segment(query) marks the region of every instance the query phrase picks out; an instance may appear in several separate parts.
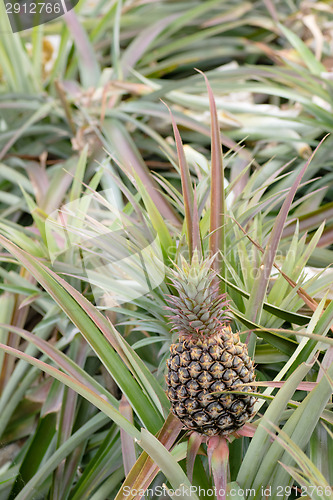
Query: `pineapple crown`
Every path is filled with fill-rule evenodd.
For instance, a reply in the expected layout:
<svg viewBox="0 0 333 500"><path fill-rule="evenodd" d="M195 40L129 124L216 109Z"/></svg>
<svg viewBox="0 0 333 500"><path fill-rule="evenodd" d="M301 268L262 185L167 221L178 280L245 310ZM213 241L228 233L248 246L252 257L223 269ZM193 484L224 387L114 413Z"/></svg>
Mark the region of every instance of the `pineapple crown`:
<svg viewBox="0 0 333 500"><path fill-rule="evenodd" d="M217 274L211 267L211 265L215 257L203 259L200 259L197 251L195 251L190 264L181 256L181 266L175 265L175 269L170 271L171 284L178 290L178 296L171 295L167 297L170 322L173 326L172 330L176 331L181 335L190 337L207 336L211 336L217 334L225 328L226 322L231 320L225 314L228 310L228 302L226 299L226 294L219 294L219 282L215 279Z"/></svg>

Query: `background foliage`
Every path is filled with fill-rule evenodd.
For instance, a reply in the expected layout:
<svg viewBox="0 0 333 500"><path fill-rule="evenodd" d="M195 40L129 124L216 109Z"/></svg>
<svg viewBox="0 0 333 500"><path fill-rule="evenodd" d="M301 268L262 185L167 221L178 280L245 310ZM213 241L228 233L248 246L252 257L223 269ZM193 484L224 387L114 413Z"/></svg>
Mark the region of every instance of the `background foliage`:
<svg viewBox="0 0 333 500"><path fill-rule="evenodd" d="M164 485L175 489L182 484L209 488L213 485L204 445L195 460L195 445L169 414L164 381L165 361L172 338L165 314L165 295L171 291L164 272L196 240L205 252L220 248L220 275L231 301L232 326L246 337L255 360L258 384L258 413L247 430L252 435L233 439L229 447L229 487L238 490L238 498L255 498L244 490L254 487L257 498L266 498L262 488L272 486L271 498L291 497L330 498L333 481L332 450L332 282L333 204L332 135L327 136L312 159L311 154L332 128L332 80L333 10L330 2L264 1L88 1L84 0L63 18L19 34L7 35L4 17L0 17L0 171L1 295L0 368L1 498L125 499L125 485L135 490ZM214 219L216 205L222 199L225 186L226 206L221 220ZM194 68L206 72L216 103L218 121L205 80ZM140 256L144 254L154 286L142 271ZM222 183L219 138L224 152L224 188ZM224 227L218 247L212 235ZM119 255L133 258L116 266Z"/></svg>

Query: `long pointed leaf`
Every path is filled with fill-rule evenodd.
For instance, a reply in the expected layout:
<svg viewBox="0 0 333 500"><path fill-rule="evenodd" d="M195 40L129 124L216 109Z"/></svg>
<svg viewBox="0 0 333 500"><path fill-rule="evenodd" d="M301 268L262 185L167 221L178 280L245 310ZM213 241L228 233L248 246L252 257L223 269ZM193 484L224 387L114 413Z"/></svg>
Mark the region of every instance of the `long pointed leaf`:
<svg viewBox="0 0 333 500"><path fill-rule="evenodd" d="M219 125L216 106L214 96L208 80L205 74L198 70L204 76L208 93L211 118L211 192L210 215L210 233L209 246L211 255L215 255L220 251L224 256L225 250L225 231L224 227L225 215L224 171L222 157L222 147L220 137ZM220 264L215 261L212 267L221 272L222 276L225 276L225 271L224 260L222 259ZM222 286L222 293L224 290L224 283Z"/></svg>
<svg viewBox="0 0 333 500"><path fill-rule="evenodd" d="M190 259L192 258L193 244L192 238L193 232L193 204L194 198L189 169L188 167L182 142L175 120L172 114L170 109L168 108L170 113L176 144L181 177L182 189L184 202L185 214L185 219L187 231L187 236Z"/></svg>

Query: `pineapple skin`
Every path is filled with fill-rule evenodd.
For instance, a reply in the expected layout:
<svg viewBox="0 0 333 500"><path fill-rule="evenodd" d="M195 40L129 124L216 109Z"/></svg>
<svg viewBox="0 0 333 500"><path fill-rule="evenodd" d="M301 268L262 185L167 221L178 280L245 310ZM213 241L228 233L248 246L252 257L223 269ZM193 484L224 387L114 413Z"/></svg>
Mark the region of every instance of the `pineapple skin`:
<svg viewBox="0 0 333 500"><path fill-rule="evenodd" d="M254 368L252 360L248 355L247 346L240 342L238 333L233 333L228 323L228 302L225 294L220 294L216 272L211 269L212 259L199 259L198 253L194 252L191 263L182 258L181 265L171 272L171 283L178 293L167 298L170 322L173 330L179 334L179 340L170 346L170 356L167 362L168 371L166 379L168 387L167 394L172 406L172 412L179 418L186 428L208 436L220 435L227 436L242 427L254 414L255 397L247 394L236 394L220 391L231 391L254 392L250 384L254 379Z"/></svg>
<svg viewBox="0 0 333 500"><path fill-rule="evenodd" d="M186 428L207 436L221 435L226 436L240 429L254 414L254 404L256 400L255 396L226 393L220 393L220 391L234 390L251 393L253 389L250 384L254 379L254 370L253 363L247 352L247 346L239 341L239 336L231 331L231 327L227 325L216 334L210 337L192 338L185 336L180 337L179 342L172 344L170 350L171 354L167 362L168 369L167 380L167 395L171 403L173 414L179 418Z"/></svg>

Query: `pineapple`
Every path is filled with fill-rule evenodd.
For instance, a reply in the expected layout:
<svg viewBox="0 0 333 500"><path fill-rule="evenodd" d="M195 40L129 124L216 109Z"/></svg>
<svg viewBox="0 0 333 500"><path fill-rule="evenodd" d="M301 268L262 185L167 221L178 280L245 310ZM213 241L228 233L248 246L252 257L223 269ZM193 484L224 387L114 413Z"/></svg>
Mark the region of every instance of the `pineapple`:
<svg viewBox="0 0 333 500"><path fill-rule="evenodd" d="M172 405L172 412L179 418L186 428L207 436L221 435L226 436L240 428L254 413L255 396L241 395L221 391L234 390L248 392L254 391L249 382L254 381L254 370L253 363L248 354L246 345L240 342L238 334L233 332L227 323L228 319L225 315L227 304L225 296L220 294L216 274L211 268L212 259L200 260L195 251L190 265L182 258L182 265L172 272L172 284L177 290L179 296L171 296L167 298L170 321L179 336L179 341L171 345L169 358L167 362L168 369L167 378L167 395Z"/></svg>

